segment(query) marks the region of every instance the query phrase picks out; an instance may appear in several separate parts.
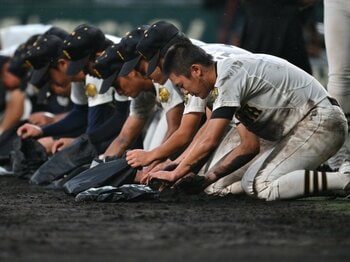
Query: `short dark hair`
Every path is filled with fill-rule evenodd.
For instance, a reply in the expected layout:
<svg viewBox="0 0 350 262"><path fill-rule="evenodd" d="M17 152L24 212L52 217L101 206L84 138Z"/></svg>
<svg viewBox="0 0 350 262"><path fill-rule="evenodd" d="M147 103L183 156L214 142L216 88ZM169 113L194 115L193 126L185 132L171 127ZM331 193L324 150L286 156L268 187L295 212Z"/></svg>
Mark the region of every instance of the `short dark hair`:
<svg viewBox="0 0 350 262"><path fill-rule="evenodd" d="M190 68L192 64L200 64L207 67L213 64L214 62L212 55L208 54L201 48L191 43L183 43L179 44L174 44L168 51L165 56L162 70L165 76L169 77L170 74L173 73L176 75L182 75L188 78L190 77Z"/></svg>

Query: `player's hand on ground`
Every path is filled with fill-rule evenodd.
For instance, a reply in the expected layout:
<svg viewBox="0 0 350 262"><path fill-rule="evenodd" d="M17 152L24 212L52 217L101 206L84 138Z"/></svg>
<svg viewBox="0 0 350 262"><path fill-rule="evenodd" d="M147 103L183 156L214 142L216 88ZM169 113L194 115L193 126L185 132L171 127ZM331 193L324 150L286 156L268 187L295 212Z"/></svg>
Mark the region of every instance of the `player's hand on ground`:
<svg viewBox="0 0 350 262"><path fill-rule="evenodd" d="M149 171L146 166L145 168L138 170L135 177L134 181L137 183L144 184L146 185L148 180Z"/></svg>
<svg viewBox="0 0 350 262"><path fill-rule="evenodd" d="M171 171L175 169L177 167L178 163L169 159L166 160L157 164L153 166L149 172L165 171Z"/></svg>
<svg viewBox="0 0 350 262"><path fill-rule="evenodd" d="M131 150L126 153L126 159L129 165L135 168L141 166L146 166L152 163L153 159L150 158L150 152L140 149L134 149L136 150Z"/></svg>
<svg viewBox="0 0 350 262"><path fill-rule="evenodd" d="M119 149L115 148L112 143L106 150L103 154L99 156L99 159L104 160L109 158L110 157L114 157L118 156Z"/></svg>
<svg viewBox="0 0 350 262"><path fill-rule="evenodd" d="M24 139L26 138L33 137L38 137L42 135L43 134L42 130L39 126L31 124L26 123L17 129L17 135Z"/></svg>
<svg viewBox="0 0 350 262"><path fill-rule="evenodd" d="M38 139L38 142L43 146L44 146L45 149L48 154L51 154L52 152L52 147L55 142L56 141L52 138L54 137L45 137Z"/></svg>
<svg viewBox="0 0 350 262"><path fill-rule="evenodd" d="M55 152L60 151L62 150L71 144L74 140L74 138L61 138L59 139L53 144L52 149L52 154L57 153Z"/></svg>
<svg viewBox="0 0 350 262"><path fill-rule="evenodd" d="M50 113L46 112L38 112L31 114L28 119L28 121L32 124L36 125L41 126L51 123L54 121L54 115Z"/></svg>
<svg viewBox="0 0 350 262"><path fill-rule="evenodd" d="M183 177L176 181L172 187L174 188L178 188L184 192L188 194L197 194L201 192L208 186L208 182L205 176L199 176L191 172L192 173L189 173Z"/></svg>
<svg viewBox="0 0 350 262"><path fill-rule="evenodd" d="M170 171L156 171L158 172L153 172L149 173L146 183L148 185L150 184L152 180L159 180L163 182L164 183L172 184L175 182L176 178L176 176L174 172Z"/></svg>

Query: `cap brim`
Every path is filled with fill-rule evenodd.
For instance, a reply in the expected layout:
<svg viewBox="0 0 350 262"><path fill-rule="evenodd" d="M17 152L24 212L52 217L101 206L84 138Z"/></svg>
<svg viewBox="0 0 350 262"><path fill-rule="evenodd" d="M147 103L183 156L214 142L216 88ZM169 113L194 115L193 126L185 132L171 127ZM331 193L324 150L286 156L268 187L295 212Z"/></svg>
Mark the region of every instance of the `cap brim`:
<svg viewBox="0 0 350 262"><path fill-rule="evenodd" d="M117 77L118 76L118 72L116 70L116 72L112 74L112 75L105 79L103 81L101 85L101 87L99 93L102 94L106 93L110 88Z"/></svg>
<svg viewBox="0 0 350 262"><path fill-rule="evenodd" d="M141 56L138 56L133 59L126 62L125 61L119 73L119 76L125 76L129 74L136 66L139 62L141 58Z"/></svg>
<svg viewBox="0 0 350 262"><path fill-rule="evenodd" d="M44 104L46 99L47 99L47 93L50 91L51 81L48 81L43 84L43 85L39 90L37 97L37 99L36 103L39 104Z"/></svg>
<svg viewBox="0 0 350 262"><path fill-rule="evenodd" d="M49 65L48 63L47 65L46 65L40 69L34 69L32 72L32 74L29 82L35 86L37 86L41 84L44 77L48 71Z"/></svg>
<svg viewBox="0 0 350 262"><path fill-rule="evenodd" d="M147 73L146 71L146 76L149 77L154 71L158 65L159 57L159 51L149 60L148 64Z"/></svg>
<svg viewBox="0 0 350 262"><path fill-rule="evenodd" d="M72 61L74 60L70 60L69 63L66 73L67 75L72 76L76 75L81 71L83 70L87 62L89 57L88 57L81 58L83 59Z"/></svg>

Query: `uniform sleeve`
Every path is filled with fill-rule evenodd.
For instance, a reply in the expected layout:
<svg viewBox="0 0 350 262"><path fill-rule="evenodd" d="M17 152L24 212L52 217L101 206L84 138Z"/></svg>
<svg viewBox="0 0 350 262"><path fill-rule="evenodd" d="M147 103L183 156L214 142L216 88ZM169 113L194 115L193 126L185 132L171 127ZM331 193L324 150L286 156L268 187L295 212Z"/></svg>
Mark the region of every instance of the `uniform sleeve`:
<svg viewBox="0 0 350 262"><path fill-rule="evenodd" d="M211 96L216 97L213 106L213 111L219 108L224 107L240 107L241 103L241 97L244 92L244 88L246 85L246 73L242 70L240 62L230 58L221 61L217 62L217 69L218 75L217 80L215 84L215 88L211 92Z"/></svg>
<svg viewBox="0 0 350 262"><path fill-rule="evenodd" d="M88 109L87 105L74 105L73 109L62 119L60 121L47 125L42 128L43 136L69 136L76 135L80 133L84 132L87 126L87 119Z"/></svg>
<svg viewBox="0 0 350 262"><path fill-rule="evenodd" d="M169 79L168 79L164 85L162 85L155 83L154 84L156 91L157 101L160 102L165 114L170 110L176 106L184 102L183 94L179 91L177 89L172 83Z"/></svg>
<svg viewBox="0 0 350 262"><path fill-rule="evenodd" d="M187 95L185 101L185 106L184 113L182 114L195 113L205 113L206 108L207 104L207 100L202 98L190 95Z"/></svg>
<svg viewBox="0 0 350 262"><path fill-rule="evenodd" d="M136 98L132 99L130 106L130 115L139 118L143 119L147 119L152 113L153 112L156 105L156 98L154 93L150 92L141 92Z"/></svg>
<svg viewBox="0 0 350 262"><path fill-rule="evenodd" d="M114 43L119 43L121 39L122 38L113 35L107 34L105 34L105 37L110 40Z"/></svg>
<svg viewBox="0 0 350 262"><path fill-rule="evenodd" d="M87 94L89 107L93 107L99 105L111 102L113 101L114 92L112 88L111 88L106 92L103 94L99 94L99 93L103 80L87 75L85 81L85 93Z"/></svg>
<svg viewBox="0 0 350 262"><path fill-rule="evenodd" d="M86 95L85 94L84 86L84 82L72 82L71 87L71 92L70 96L71 100L74 104L81 105L86 105L88 104L88 100Z"/></svg>

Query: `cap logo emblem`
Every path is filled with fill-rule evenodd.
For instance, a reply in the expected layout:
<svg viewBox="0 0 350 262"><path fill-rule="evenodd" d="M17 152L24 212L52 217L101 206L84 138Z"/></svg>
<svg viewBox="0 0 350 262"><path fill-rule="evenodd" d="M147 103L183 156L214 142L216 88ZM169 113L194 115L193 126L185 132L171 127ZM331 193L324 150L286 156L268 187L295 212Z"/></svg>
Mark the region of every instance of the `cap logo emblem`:
<svg viewBox="0 0 350 262"><path fill-rule="evenodd" d="M93 71L98 78L102 78L102 77L98 70L97 69L93 69Z"/></svg>
<svg viewBox="0 0 350 262"><path fill-rule="evenodd" d="M33 68L33 66L29 60L25 60L24 63L31 68Z"/></svg>
<svg viewBox="0 0 350 262"><path fill-rule="evenodd" d="M169 91L163 86L159 88L159 98L160 102L168 102L170 95Z"/></svg>
<svg viewBox="0 0 350 262"><path fill-rule="evenodd" d="M189 95L187 94L183 96L184 104L188 104L189 99Z"/></svg>
<svg viewBox="0 0 350 262"><path fill-rule="evenodd" d="M123 56L119 50L118 49L117 53L122 60L124 61L125 60Z"/></svg>
<svg viewBox="0 0 350 262"><path fill-rule="evenodd" d="M63 50L64 55L69 59L71 60L71 56L69 54L66 50Z"/></svg>
<svg viewBox="0 0 350 262"><path fill-rule="evenodd" d="M85 87L85 93L87 96L92 97L96 96L97 92L97 88L96 87L94 84L88 83Z"/></svg>
<svg viewBox="0 0 350 262"><path fill-rule="evenodd" d="M143 54L141 53L143 52L137 51L143 58L147 60L146 56Z"/></svg>
<svg viewBox="0 0 350 262"><path fill-rule="evenodd" d="M219 94L218 88L216 87L214 87L214 88L210 93L208 97L209 99L207 100L213 103L215 101Z"/></svg>
<svg viewBox="0 0 350 262"><path fill-rule="evenodd" d="M214 96L216 96L216 98L219 94L218 88L216 87L214 87L213 92Z"/></svg>

